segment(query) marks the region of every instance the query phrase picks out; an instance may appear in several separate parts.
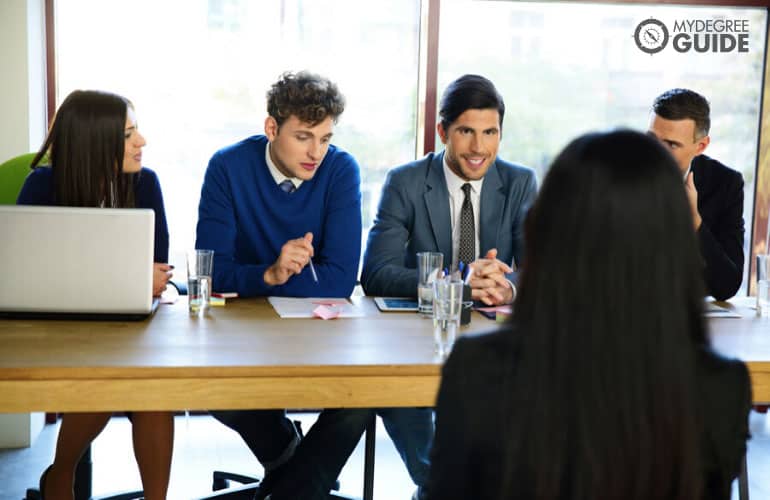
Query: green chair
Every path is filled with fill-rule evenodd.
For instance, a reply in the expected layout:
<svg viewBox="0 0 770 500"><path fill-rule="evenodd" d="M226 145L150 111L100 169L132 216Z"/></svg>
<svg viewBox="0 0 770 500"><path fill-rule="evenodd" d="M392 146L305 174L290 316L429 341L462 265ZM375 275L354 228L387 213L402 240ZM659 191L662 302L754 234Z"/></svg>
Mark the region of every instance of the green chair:
<svg viewBox="0 0 770 500"><path fill-rule="evenodd" d="M16 200L19 193L27 176L31 172L30 165L36 153L27 153L8 160L0 165L0 205L12 205L16 204Z"/></svg>

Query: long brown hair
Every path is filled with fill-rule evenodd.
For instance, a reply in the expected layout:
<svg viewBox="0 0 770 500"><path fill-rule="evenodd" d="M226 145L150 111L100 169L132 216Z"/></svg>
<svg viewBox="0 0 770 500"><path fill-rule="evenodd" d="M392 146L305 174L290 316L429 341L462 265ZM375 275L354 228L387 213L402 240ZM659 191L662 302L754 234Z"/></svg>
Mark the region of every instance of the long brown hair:
<svg viewBox="0 0 770 500"><path fill-rule="evenodd" d="M58 205L67 206L97 207L102 206L119 208L134 207L133 174L123 175L123 162L125 147L125 126L128 107L133 105L127 98L108 92L88 90L76 90L68 95L57 111L45 140L31 164L33 169L47 156L53 171L55 191L54 200Z"/></svg>

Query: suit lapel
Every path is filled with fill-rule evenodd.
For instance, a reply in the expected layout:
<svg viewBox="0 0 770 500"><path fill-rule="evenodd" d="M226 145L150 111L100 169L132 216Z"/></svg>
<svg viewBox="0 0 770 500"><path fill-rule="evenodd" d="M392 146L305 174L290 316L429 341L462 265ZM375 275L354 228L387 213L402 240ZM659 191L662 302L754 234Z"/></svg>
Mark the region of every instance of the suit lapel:
<svg viewBox="0 0 770 500"><path fill-rule="evenodd" d="M484 257L487 251L493 248L498 248L497 239L499 232L499 226L502 221L500 215L502 214L506 199L504 187L495 162L489 169L484 177L480 199L480 214L479 218L480 222L480 253L479 258Z"/></svg>
<svg viewBox="0 0 770 500"><path fill-rule="evenodd" d="M444 262L452 262L451 222L450 218L449 195L443 171L443 153L434 156L428 168L424 201L437 249L445 255Z"/></svg>

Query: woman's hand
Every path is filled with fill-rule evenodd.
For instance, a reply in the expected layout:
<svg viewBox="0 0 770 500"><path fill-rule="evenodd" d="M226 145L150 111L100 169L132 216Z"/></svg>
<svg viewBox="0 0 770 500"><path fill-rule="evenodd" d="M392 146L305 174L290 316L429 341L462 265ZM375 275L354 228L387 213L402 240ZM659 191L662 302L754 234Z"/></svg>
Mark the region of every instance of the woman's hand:
<svg viewBox="0 0 770 500"><path fill-rule="evenodd" d="M164 291L169 280L173 275L172 271L173 266L163 263L153 263L153 296L156 297L160 296Z"/></svg>

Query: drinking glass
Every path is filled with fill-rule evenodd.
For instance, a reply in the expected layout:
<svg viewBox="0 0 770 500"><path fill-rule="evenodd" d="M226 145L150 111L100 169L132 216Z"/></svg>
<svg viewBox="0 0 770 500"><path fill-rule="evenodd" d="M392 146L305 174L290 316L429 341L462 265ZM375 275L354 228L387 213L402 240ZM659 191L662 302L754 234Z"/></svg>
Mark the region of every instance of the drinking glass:
<svg viewBox="0 0 770 500"><path fill-rule="evenodd" d="M423 315L430 316L432 312L433 290L432 284L440 275L443 263L443 254L439 252L417 252L418 288L417 292L418 300L418 311Z"/></svg>
<svg viewBox="0 0 770 500"><path fill-rule="evenodd" d="M763 317L770 318L770 255L766 254L757 254L757 304L757 315Z"/></svg>
<svg viewBox="0 0 770 500"><path fill-rule="evenodd" d="M197 315L205 315L210 307L211 285L211 279L213 264L213 260L214 250L196 249L187 252L188 290L188 306L190 314Z"/></svg>
<svg viewBox="0 0 770 500"><path fill-rule="evenodd" d="M460 317L463 304L463 289L464 285L462 281L446 277L433 281L433 322L434 344L436 353L443 358L448 355L455 341L460 322Z"/></svg>

